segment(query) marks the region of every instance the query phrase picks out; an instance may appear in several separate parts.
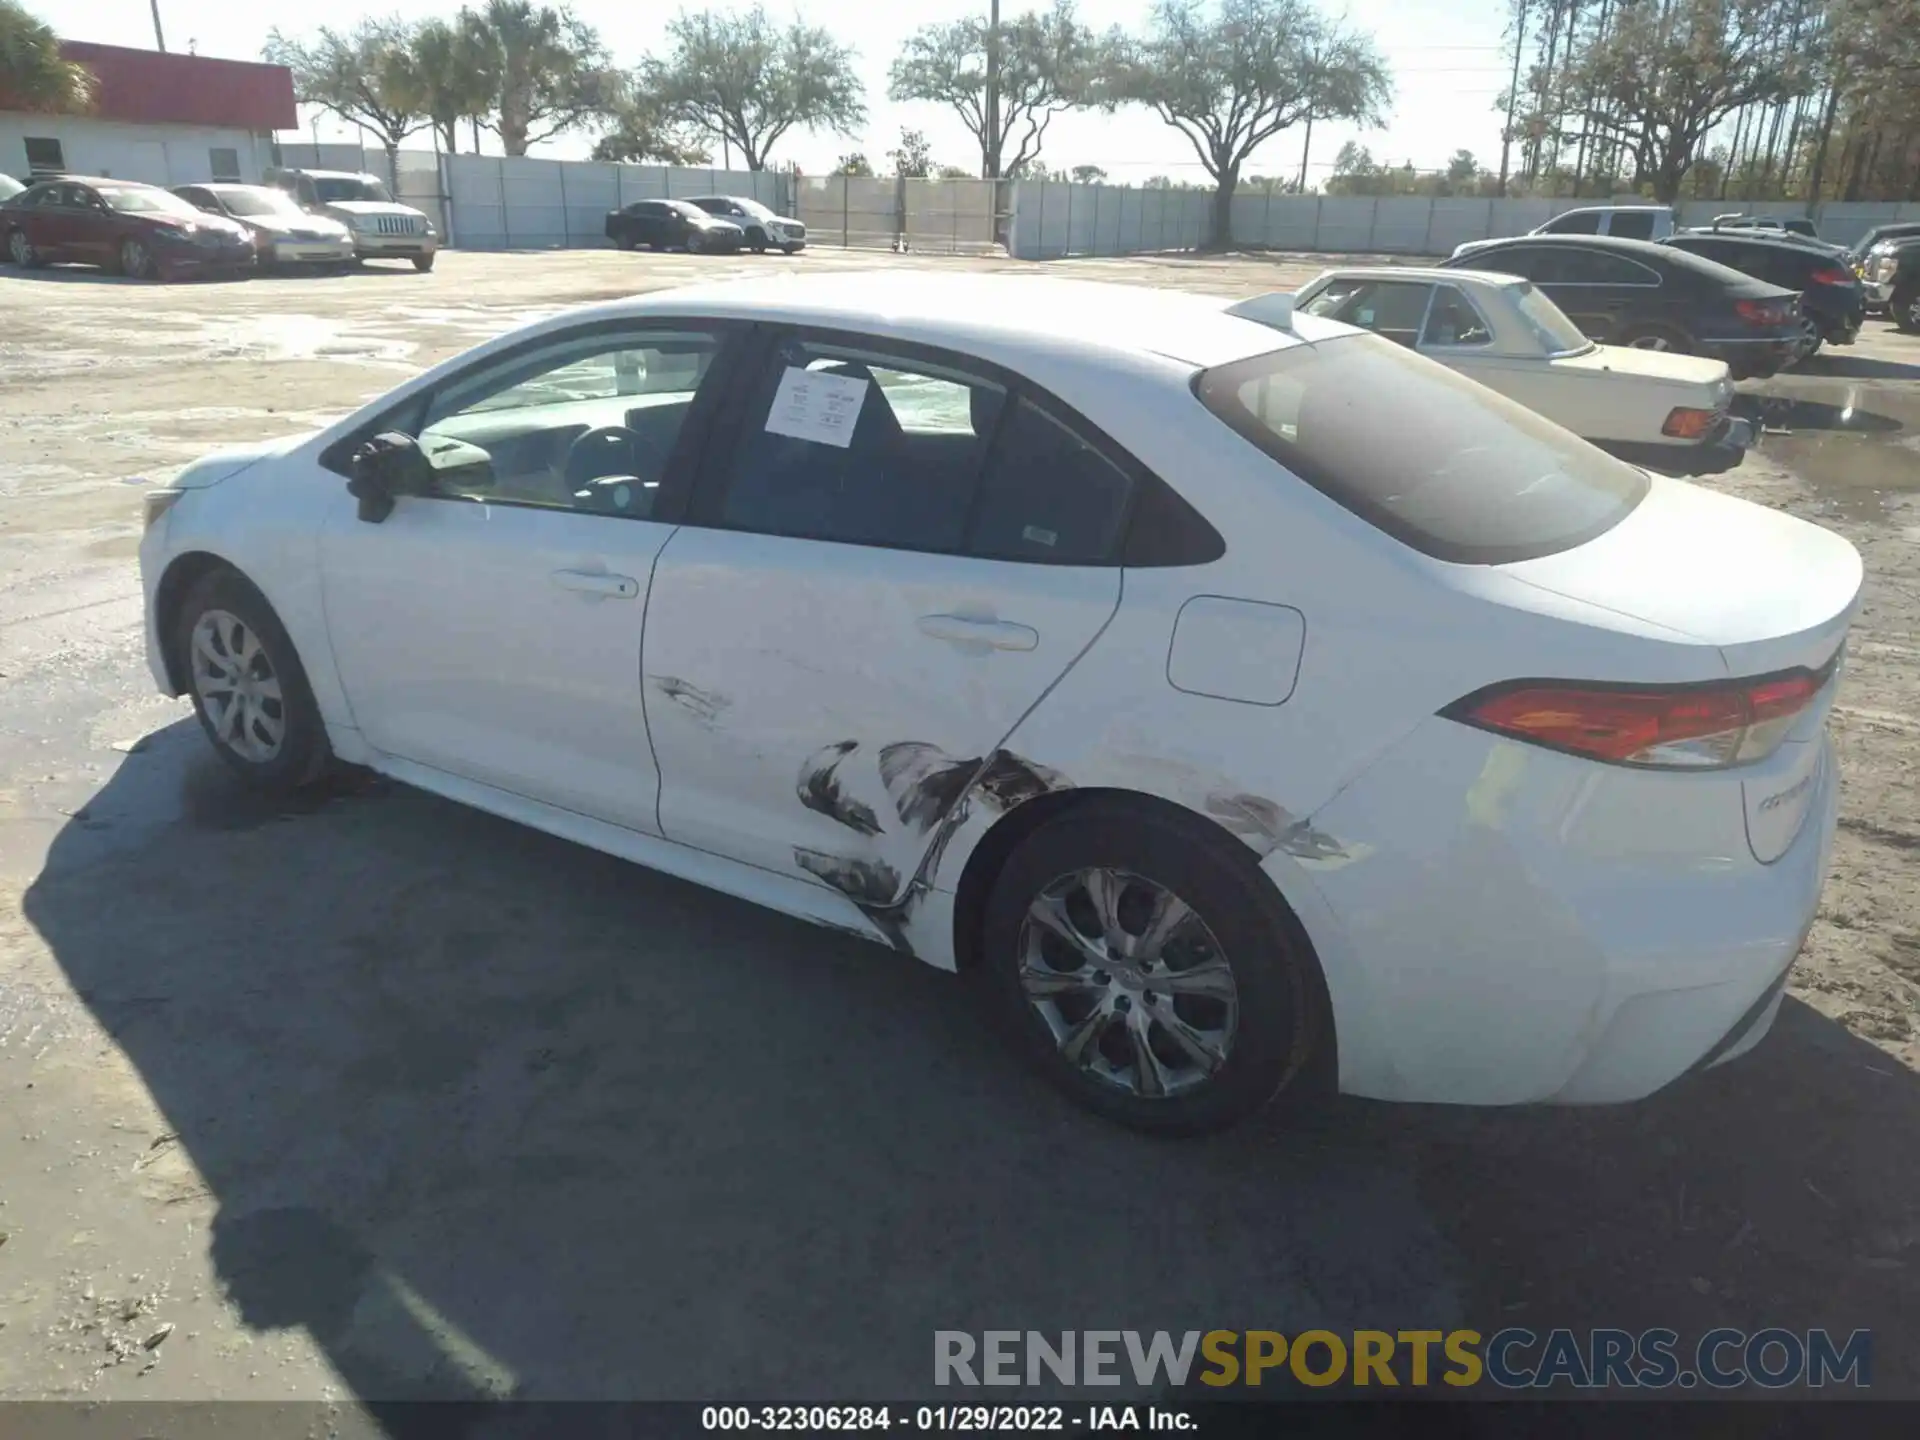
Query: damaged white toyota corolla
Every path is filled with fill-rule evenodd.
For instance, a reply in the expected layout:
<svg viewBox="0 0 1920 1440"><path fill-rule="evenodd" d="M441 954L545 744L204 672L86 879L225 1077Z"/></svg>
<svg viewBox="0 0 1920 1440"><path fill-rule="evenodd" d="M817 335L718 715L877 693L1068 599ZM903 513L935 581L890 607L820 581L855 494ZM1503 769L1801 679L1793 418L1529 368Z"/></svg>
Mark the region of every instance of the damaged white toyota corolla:
<svg viewBox="0 0 1920 1440"><path fill-rule="evenodd" d="M151 498L142 552L153 675L168 694L188 694L221 756L260 786L298 786L335 758L975 976L1021 1050L1085 1105L1142 1129L1194 1132L1227 1124L1287 1090L1482 1104L1627 1101L1751 1046L1767 1030L1814 912L1835 819L1836 779L1823 730L1863 569L1844 539L1782 514L1628 467L1503 397L1379 337L1304 315L1277 330L1200 296L1025 278L920 273L775 279L658 293L545 319L445 363L318 435L201 461Z"/></svg>

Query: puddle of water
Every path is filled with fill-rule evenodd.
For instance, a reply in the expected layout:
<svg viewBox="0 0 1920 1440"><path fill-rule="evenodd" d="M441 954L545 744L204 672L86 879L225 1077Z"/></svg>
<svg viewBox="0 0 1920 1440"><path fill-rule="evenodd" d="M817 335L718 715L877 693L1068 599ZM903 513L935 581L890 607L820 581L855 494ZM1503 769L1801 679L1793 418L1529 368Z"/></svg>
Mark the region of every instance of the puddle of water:
<svg viewBox="0 0 1920 1440"><path fill-rule="evenodd" d="M1920 493L1920 392L1883 385L1802 385L1793 386L1797 394L1741 395L1736 408L1765 427L1759 443L1764 455L1782 464L1850 519L1885 519L1890 498L1901 493Z"/></svg>

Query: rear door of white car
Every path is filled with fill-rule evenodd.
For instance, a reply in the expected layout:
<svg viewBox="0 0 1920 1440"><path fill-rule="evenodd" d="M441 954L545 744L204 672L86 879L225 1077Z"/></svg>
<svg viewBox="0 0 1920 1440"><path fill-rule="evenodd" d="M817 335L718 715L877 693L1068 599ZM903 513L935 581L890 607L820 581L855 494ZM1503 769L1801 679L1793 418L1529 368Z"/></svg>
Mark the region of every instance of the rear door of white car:
<svg viewBox="0 0 1920 1440"><path fill-rule="evenodd" d="M643 664L649 724L662 777L659 824L666 837L786 874L813 877L871 905L896 899L910 883L938 822L1025 714L1091 645L1119 604L1121 544L1140 478L1135 467L1081 420L1001 371L966 358L856 335L784 330L769 332L754 376L721 419L689 513L654 567ZM1045 783L1000 760L1010 786Z"/></svg>
<svg viewBox="0 0 1920 1440"><path fill-rule="evenodd" d="M368 744L390 757L649 833L657 833L658 776L648 740L639 676L643 613L655 559L667 541L731 353L726 329L664 322L597 324L551 335L458 374L373 427L415 435L437 471L433 494L401 497L385 520L369 524L344 492L322 535L322 563L329 635L354 718Z"/></svg>

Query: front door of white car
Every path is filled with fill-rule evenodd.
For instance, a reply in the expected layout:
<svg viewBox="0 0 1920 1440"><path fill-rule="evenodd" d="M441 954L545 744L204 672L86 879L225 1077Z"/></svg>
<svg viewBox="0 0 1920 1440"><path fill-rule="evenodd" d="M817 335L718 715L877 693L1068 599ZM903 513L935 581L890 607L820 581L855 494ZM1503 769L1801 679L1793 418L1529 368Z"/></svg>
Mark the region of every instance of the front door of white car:
<svg viewBox="0 0 1920 1440"><path fill-rule="evenodd" d="M1118 555L1131 481L1121 463L1071 417L984 368L858 338L773 333L755 379L714 427L732 443L711 448L687 522L660 555L649 600L644 670L650 731L663 777L659 819L665 837L792 876L811 876L866 904L886 904L907 889L944 813L990 760L1008 787L1046 784L995 749L1098 636L1120 600Z"/></svg>
<svg viewBox="0 0 1920 1440"><path fill-rule="evenodd" d="M344 492L322 535L327 620L334 656L356 723L367 743L384 755L648 833L657 833L658 776L649 745L639 675L647 585L672 526L654 516L664 489L689 462L689 421L724 338L716 332L627 326L569 331L455 377L387 425L416 436L436 471L431 494L402 496L386 519L369 524Z"/></svg>

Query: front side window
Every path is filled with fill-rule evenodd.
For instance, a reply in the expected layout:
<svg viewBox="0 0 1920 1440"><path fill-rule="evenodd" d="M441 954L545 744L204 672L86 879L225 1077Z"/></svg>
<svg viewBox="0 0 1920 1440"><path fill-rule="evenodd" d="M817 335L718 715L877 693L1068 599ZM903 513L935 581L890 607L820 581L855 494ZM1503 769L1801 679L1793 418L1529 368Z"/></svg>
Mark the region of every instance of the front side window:
<svg viewBox="0 0 1920 1440"><path fill-rule="evenodd" d="M1597 211L1568 212L1555 218L1542 228L1543 233L1564 234L1578 233L1591 234L1598 232L1601 216Z"/></svg>
<svg viewBox="0 0 1920 1440"><path fill-rule="evenodd" d="M393 196L384 183L370 177L320 177L310 181L319 203L358 202L393 203Z"/></svg>
<svg viewBox="0 0 1920 1440"><path fill-rule="evenodd" d="M1490 389L1372 335L1350 335L1309 346L1295 346L1201 372L1195 392L1207 409L1294 475L1389 535L1429 556L1458 563L1502 565L1582 545L1620 522L1646 495L1650 483L1644 474Z"/></svg>
<svg viewBox="0 0 1920 1440"><path fill-rule="evenodd" d="M858 349L792 340L780 345L746 412L747 432L735 447L717 521L730 528L838 542L930 551L961 550L981 464L1007 398L1003 387L987 380Z"/></svg>
<svg viewBox="0 0 1920 1440"><path fill-rule="evenodd" d="M1445 285L1437 288L1420 339L1421 345L1447 347L1469 347L1491 345L1493 337L1489 328L1473 304L1461 290L1454 286Z"/></svg>
<svg viewBox="0 0 1920 1440"><path fill-rule="evenodd" d="M722 342L710 333L601 332L557 342L454 381L431 398L417 439L435 473L440 496L648 519L685 420Z"/></svg>

